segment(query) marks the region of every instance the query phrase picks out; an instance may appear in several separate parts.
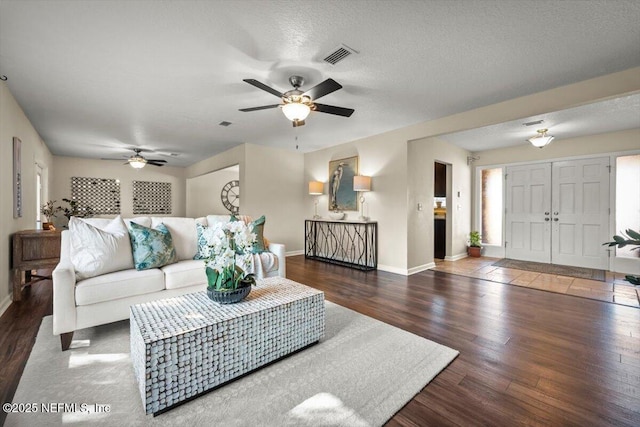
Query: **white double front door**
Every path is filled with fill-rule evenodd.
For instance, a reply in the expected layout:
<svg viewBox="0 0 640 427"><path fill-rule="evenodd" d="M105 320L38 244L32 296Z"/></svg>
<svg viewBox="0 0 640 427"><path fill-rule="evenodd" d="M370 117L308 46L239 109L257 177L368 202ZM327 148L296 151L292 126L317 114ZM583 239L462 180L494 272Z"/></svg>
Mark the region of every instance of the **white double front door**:
<svg viewBox="0 0 640 427"><path fill-rule="evenodd" d="M608 227L609 221L609 158L594 158L508 167L506 171L506 210L505 225L506 257L513 259L603 269L608 269L608 252L602 243L610 240Z"/></svg>

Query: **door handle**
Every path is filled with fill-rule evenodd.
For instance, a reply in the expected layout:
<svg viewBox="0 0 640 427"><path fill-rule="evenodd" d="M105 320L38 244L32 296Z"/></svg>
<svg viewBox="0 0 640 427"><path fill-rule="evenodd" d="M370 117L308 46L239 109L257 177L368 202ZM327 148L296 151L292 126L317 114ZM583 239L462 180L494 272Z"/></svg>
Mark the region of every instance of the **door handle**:
<svg viewBox="0 0 640 427"><path fill-rule="evenodd" d="M546 221L550 221L551 220L547 217L546 216L544 220Z"/></svg>
<svg viewBox="0 0 640 427"><path fill-rule="evenodd" d="M544 212L544 215L549 215L549 212Z"/></svg>
<svg viewBox="0 0 640 427"><path fill-rule="evenodd" d="M557 215L560 213L558 212L554 212L553 215Z"/></svg>
<svg viewBox="0 0 640 427"><path fill-rule="evenodd" d="M557 222L558 220L559 222L559 217L558 219L557 217L552 220Z"/></svg>

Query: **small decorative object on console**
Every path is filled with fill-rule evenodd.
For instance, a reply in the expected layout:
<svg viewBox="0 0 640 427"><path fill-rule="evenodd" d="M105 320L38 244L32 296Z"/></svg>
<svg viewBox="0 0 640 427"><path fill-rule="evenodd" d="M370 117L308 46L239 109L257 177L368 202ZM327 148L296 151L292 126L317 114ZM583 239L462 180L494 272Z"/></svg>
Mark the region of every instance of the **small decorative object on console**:
<svg viewBox="0 0 640 427"><path fill-rule="evenodd" d="M333 220L340 220L344 218L345 212L335 211L333 212L329 212L329 217Z"/></svg>
<svg viewBox="0 0 640 427"><path fill-rule="evenodd" d="M205 260L208 283L207 292L210 299L221 304L236 303L245 298L251 292L251 286L255 284L255 278L253 274L246 274L252 260L252 251L257 237L243 221L236 220L225 223L220 223L206 229L202 232L209 245L209 253Z"/></svg>

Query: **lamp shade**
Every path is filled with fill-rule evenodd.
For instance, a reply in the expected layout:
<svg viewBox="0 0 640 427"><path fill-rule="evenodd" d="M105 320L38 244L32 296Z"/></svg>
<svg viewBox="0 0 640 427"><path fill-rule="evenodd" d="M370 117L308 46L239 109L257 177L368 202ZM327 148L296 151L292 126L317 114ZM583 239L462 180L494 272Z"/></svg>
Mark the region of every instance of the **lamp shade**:
<svg viewBox="0 0 640 427"><path fill-rule="evenodd" d="M362 192L367 191L371 191L371 177L367 176L354 176L353 185L353 190Z"/></svg>
<svg viewBox="0 0 640 427"><path fill-rule="evenodd" d="M545 133L549 130L547 129L541 129L537 131L538 135L528 139L528 140L534 147L541 148L551 143L554 138L553 136L549 136Z"/></svg>
<svg viewBox="0 0 640 427"><path fill-rule="evenodd" d="M304 121L310 113L310 107L305 104L296 102L287 103L282 106L282 110L285 116L291 121Z"/></svg>
<svg viewBox="0 0 640 427"><path fill-rule="evenodd" d="M322 195L323 193L323 184L322 182L314 181L310 181L309 184L309 194L312 195Z"/></svg>

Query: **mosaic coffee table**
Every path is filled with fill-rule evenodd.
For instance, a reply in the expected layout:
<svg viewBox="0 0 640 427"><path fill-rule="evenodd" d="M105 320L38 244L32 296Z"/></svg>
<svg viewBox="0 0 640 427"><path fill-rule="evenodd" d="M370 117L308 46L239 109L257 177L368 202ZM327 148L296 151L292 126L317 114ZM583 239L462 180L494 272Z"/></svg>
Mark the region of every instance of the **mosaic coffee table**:
<svg viewBox="0 0 640 427"><path fill-rule="evenodd" d="M188 399L192 398L318 341L324 336L325 324L324 293L287 279L276 277L260 281L245 300L237 304L221 305L210 300L204 291L131 306L130 313L130 331L131 357L140 393L146 413L156 415Z"/></svg>

